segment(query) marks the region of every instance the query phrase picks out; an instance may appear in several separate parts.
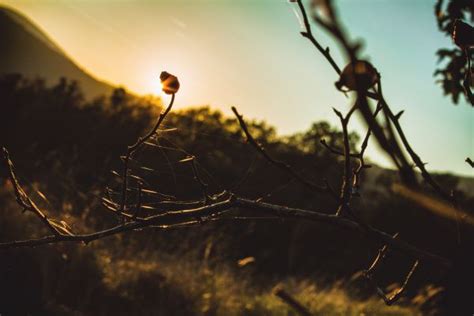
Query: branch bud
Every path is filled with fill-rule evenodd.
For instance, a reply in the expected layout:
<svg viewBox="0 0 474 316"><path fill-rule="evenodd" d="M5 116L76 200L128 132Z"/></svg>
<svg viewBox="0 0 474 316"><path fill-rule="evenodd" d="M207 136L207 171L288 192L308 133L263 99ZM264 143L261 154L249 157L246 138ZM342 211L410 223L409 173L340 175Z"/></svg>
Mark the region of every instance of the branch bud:
<svg viewBox="0 0 474 316"><path fill-rule="evenodd" d="M164 71L160 74L160 78L163 92L167 94L174 94L179 91L180 85L180 84L177 77L165 71Z"/></svg>

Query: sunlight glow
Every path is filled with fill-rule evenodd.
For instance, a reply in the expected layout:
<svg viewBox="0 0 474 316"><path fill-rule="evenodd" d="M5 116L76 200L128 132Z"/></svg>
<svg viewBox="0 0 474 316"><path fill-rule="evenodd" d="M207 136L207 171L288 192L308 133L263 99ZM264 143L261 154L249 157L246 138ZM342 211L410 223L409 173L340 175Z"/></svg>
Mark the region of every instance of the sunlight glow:
<svg viewBox="0 0 474 316"><path fill-rule="evenodd" d="M330 108L333 104L344 105L349 101L333 88L337 77L327 63L299 34L301 30L301 16L294 11L295 4L284 1L220 1L215 0L111 1L72 1L0 0L25 14L65 51L78 65L104 81L124 87L131 93L164 96L158 75L164 70L179 77L181 88L175 108L209 105L232 115L229 105L235 105L249 117L263 119L277 127L280 134L289 134L307 129L313 121L325 120L339 127L339 122ZM472 168L459 157L472 156L473 113L463 100L463 106L454 107L435 84L432 75L436 62L435 51L452 42L437 30L431 1L416 1L410 6L397 2L340 0L341 21L351 28L348 35L363 38L365 43L363 53L384 77L384 88L387 99L400 110L405 109L404 126L412 144L429 163L430 169L454 172L471 176ZM344 59L332 38L321 32L321 40L342 67ZM431 126L443 126L450 132L437 134L445 155L439 155L439 147L425 140L433 136ZM367 150L367 156L380 165L391 166L378 149L376 143ZM354 130L363 136L366 128L361 120L354 120ZM417 47L421 48L415 52L394 47ZM407 21L394 30L391 25L401 20ZM420 37L425 40L422 46L418 46ZM394 14L386 15L387 9Z"/></svg>
<svg viewBox="0 0 474 316"><path fill-rule="evenodd" d="M154 85L158 87L155 90L154 88L154 93L155 95L161 97L162 99L165 95L164 91L163 90L163 83L159 81L157 83L155 82L154 81Z"/></svg>

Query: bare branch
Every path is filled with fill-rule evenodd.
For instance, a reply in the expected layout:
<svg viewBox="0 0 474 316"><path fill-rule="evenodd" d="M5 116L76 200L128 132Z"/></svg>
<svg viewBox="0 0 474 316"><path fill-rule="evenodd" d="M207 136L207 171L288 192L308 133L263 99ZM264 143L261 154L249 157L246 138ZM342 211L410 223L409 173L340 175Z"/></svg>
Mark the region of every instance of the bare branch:
<svg viewBox="0 0 474 316"><path fill-rule="evenodd" d="M29 211L35 214L42 222L54 235L59 236L61 235L60 229L65 232L69 232L61 226L50 220L47 217L39 208L28 196L21 186L16 176L13 163L10 158L9 153L7 149L3 147L2 149L3 153L3 159L8 169L9 179L14 189L15 194L17 203L26 211Z"/></svg>
<svg viewBox="0 0 474 316"><path fill-rule="evenodd" d="M383 289L378 285L373 276L373 275L380 265L384 259L388 251L388 246L384 245L380 250L379 248L378 254L369 268L363 272L364 277L369 280L369 281L375 289L378 296L382 298L387 305L391 305L399 300L406 288L411 278L419 263L419 260L416 260L412 267L405 278L404 282L401 287L394 291L391 295L387 295ZM398 237L398 232L393 237L394 239Z"/></svg>
<svg viewBox="0 0 474 316"><path fill-rule="evenodd" d="M208 193L208 184L205 183L200 176L199 173L196 163L196 158L193 156L188 158L191 165L193 173L194 179L199 185L204 199L204 204L208 204L210 200L210 197Z"/></svg>
<svg viewBox="0 0 474 316"><path fill-rule="evenodd" d="M374 237L379 240L385 243L386 242L392 244L392 242L398 243L398 241L392 240L391 236L372 227L360 221L357 216L353 213L349 206L347 204L346 208L347 212L356 220L354 221L348 221L356 225L357 228L367 235ZM239 122L248 140L265 158L271 162L275 161L255 140L250 133L242 117L238 112L235 107L231 108L239 120ZM287 171L290 170L294 172L289 172L296 180L301 181L297 174L287 165L283 163L273 163L278 167L283 169ZM263 203L260 205L268 205L259 201L256 203ZM350 115L353 111L351 108ZM337 218L339 216L333 215ZM327 220L329 218L323 217ZM342 114L338 114L342 117ZM240 198L239 201L243 201ZM410 250L408 253L412 252Z"/></svg>
<svg viewBox="0 0 474 316"><path fill-rule="evenodd" d="M176 211L170 211L160 214L147 217L139 221L127 222L121 225L118 225L111 228L89 234L75 235L60 235L43 237L43 238L20 241L9 242L0 244L0 249L19 247L32 247L40 245L61 242L79 242L88 243L95 240L114 235L139 229L151 226L161 225L165 228L170 225L178 224L186 222L190 219L220 214L220 212L230 209L234 204L234 198L230 198L224 201L215 203L214 204L193 209L180 210Z"/></svg>
<svg viewBox="0 0 474 316"><path fill-rule="evenodd" d="M340 68L330 54L329 47L323 48L320 44L315 38L312 33L311 27L306 11L302 2L302 0L296 0L297 3L303 18L303 22L305 27L305 31L300 33L304 37L308 39L316 48L327 60L336 72L338 74L342 73Z"/></svg>
<svg viewBox="0 0 474 316"><path fill-rule="evenodd" d="M425 165L420 158L413 149L409 143L401 126L398 118L392 111L388 105L383 97L381 90L381 84L379 81L379 91L380 101L388 115L394 126L404 146L411 158L415 164L419 169L423 178L436 192L439 195L444 199L452 203L454 203L452 196L447 192L443 190L439 184L433 179L430 173L426 170Z"/></svg>
<svg viewBox="0 0 474 316"><path fill-rule="evenodd" d="M102 200L103 207L122 218L122 223L113 227L91 233L73 234L47 217L28 196L18 182L7 150L3 149L4 158L9 170L9 178L13 185L18 204L23 208L34 213L50 231L52 235L36 239L0 243L0 249L7 249L17 247L29 247L62 242L78 242L87 243L110 236L146 228L164 229L188 227L212 222L228 220L296 220L325 223L361 234L383 245L369 268L363 274L374 286L379 296L389 305L400 299L420 261L430 261L447 268L452 267L449 260L411 244L365 223L358 218L351 209L351 198L357 194L362 170L369 167L364 160L364 155L372 134L397 167L403 181L413 186L418 184L415 172L411 165L410 158L420 170L425 181L433 188L436 193L457 207L456 198L444 190L426 170L422 161L410 146L400 125L399 120L402 113L394 114L383 97L380 76L374 68L375 78L371 87L363 87L357 79L350 90L356 92L356 101L346 115L334 109L341 122L343 137L343 149L333 148L321 139L324 147L334 154L344 156L343 179L339 194L332 189L327 181L322 187L310 181L288 164L275 158L252 136L242 115L233 106L232 109L248 142L264 159L290 176L291 180L286 185L296 181L313 192L327 193L338 202L336 213L296 208L262 202L263 198L254 200L238 196L226 191L213 195L209 193L208 185L200 175L196 159L191 153L180 162L190 162L194 178L201 190L203 200L177 201L171 197L155 191L138 175L131 175L130 169L135 167L137 163L132 157L144 145L157 146L149 140L155 136L165 118L171 110L175 99L174 90L166 90L172 93L170 102L153 127L149 132L127 148L127 152L122 158L124 164L121 174L114 172L123 181L119 193L107 189L107 195ZM391 294L387 294L377 283L373 276L383 261L389 249L399 251L415 261L401 286ZM350 63L357 62L359 45L348 38L329 1L326 1L328 18L323 19L315 13L313 18L316 23L331 34L338 41ZM348 125L351 117L359 109L368 127L367 133L364 138L359 153L351 153ZM307 13L301 0L293 0L297 3L302 16L305 30L300 34L309 40L326 59L338 75L345 73L347 68L342 71L332 57L328 48L323 48L313 35ZM310 312L295 299L281 288L276 288L274 293L301 315L309 316ZM470 61L464 83L467 95L471 96L469 87L471 74ZM382 110L384 114L386 124L382 125L377 115ZM159 202L149 202L148 195L160 196ZM243 178L237 185L243 182L251 171L253 161ZM136 201L127 204L127 196L136 196ZM376 100L378 106L374 109L368 98ZM468 157L465 161L474 167L472 160ZM136 183L137 187L129 186L129 181ZM114 202L113 197L120 197L120 202ZM175 92L180 87L176 80ZM161 211L158 214L151 211Z"/></svg>
<svg viewBox="0 0 474 316"><path fill-rule="evenodd" d="M320 186L313 183L309 181L303 177L298 173L289 165L284 162L275 159L269 155L262 145L257 142L250 133L242 115L240 115L235 107L231 108L238 120L241 128L245 135L248 142L268 161L272 164L288 173L293 177L300 183L311 190L318 193L328 193L335 197L331 191L327 186Z"/></svg>
<svg viewBox="0 0 474 316"><path fill-rule="evenodd" d="M397 239L386 233L371 227L359 224L359 223L343 217L328 214L311 210L306 210L261 202L240 198L236 198L235 202L237 206L246 207L255 210L266 211L284 218L289 218L300 219L309 221L322 222L338 226L342 228L356 231L380 241L381 243L390 245L393 249L397 249L402 252L420 260L427 260L436 262L446 267L451 265L450 261L446 259L420 249L401 240Z"/></svg>
<svg viewBox="0 0 474 316"><path fill-rule="evenodd" d="M465 161L467 163L473 168L474 168L474 163L468 156Z"/></svg>
<svg viewBox="0 0 474 316"><path fill-rule="evenodd" d="M352 174L351 169L350 148L348 132L347 126L351 116L354 112L356 108L354 105L345 117L338 111L335 108L334 111L339 118L341 122L343 132L344 152L345 161L344 162L344 176L343 181L341 187L340 199L340 203L338 208L335 215L341 215L342 211L347 211L351 197L351 185L352 183L351 178Z"/></svg>
<svg viewBox="0 0 474 316"><path fill-rule="evenodd" d="M170 111L173 105L175 98L175 94L172 94L170 102L168 106L163 113L161 113L155 125L144 137L140 137L136 142L136 143L128 147L126 155L124 158L124 165L122 173L122 192L121 199L120 210L124 210L126 204L127 194L128 179L129 165L129 161L134 153L139 148L151 138L156 132L159 128L165 118Z"/></svg>
<svg viewBox="0 0 474 316"><path fill-rule="evenodd" d="M412 186L417 183L412 169L404 157L401 149L393 140L389 142L380 126L375 120L370 110L366 97L372 98L380 102L394 126L401 140L404 147L417 167L419 168L425 181L444 199L454 204L456 203L452 195L442 189L433 179L431 175L424 166L424 164L411 147L399 123L399 117L401 113L394 115L383 97L380 80L379 79L378 90L374 93L357 89L358 99L358 106L366 121L377 140L384 150L391 156L392 160L397 166L404 181ZM330 15L332 19L329 23L314 14L313 18L317 23L329 32L340 42L344 49L350 60L356 60L356 54L357 46L351 45L343 32L339 22L335 17L334 12L329 2L326 4L332 13ZM307 17L302 1L298 0L298 4L303 15ZM339 75L342 72L336 71ZM308 21L305 25L310 25Z"/></svg>
<svg viewBox="0 0 474 316"><path fill-rule="evenodd" d="M142 182L138 182L138 186L137 201L135 208L135 211L132 217L132 219L134 219L138 218L138 216L141 210L142 206L142 186L143 186Z"/></svg>
<svg viewBox="0 0 474 316"><path fill-rule="evenodd" d="M387 305L392 305L400 299L404 292L414 272L419 265L419 261L416 260L407 274L401 287L400 287L392 293L387 294L377 283L371 274L366 271L364 275L374 287L378 296L382 298Z"/></svg>
<svg viewBox="0 0 474 316"><path fill-rule="evenodd" d="M371 112L367 103L364 97L370 97L378 100L379 96L376 94L358 89L358 93L359 107L367 123L373 131L378 142L387 153L398 168L404 172L402 174L407 182L412 184L415 183L415 179L409 166L402 158L402 164L399 163L400 156L403 157L400 149L389 142L384 134L382 129L372 116ZM332 20L328 23L316 15L312 18L321 26L333 35L342 45L345 52L351 61L357 60L356 55L357 45L351 45L341 29L339 22L335 16L334 11L329 3L326 4L331 13ZM298 0L298 4L302 12L303 16L307 16L306 11L302 3L302 1ZM337 70L338 75L342 73ZM323 52L323 56L327 57Z"/></svg>
<svg viewBox="0 0 474 316"><path fill-rule="evenodd" d="M164 213L147 217L139 221L128 222L100 231L88 234L47 236L42 238L29 240L0 243L0 249L5 249L17 247L32 247L46 244L62 242L81 242L88 243L95 240L121 233L158 225L164 229L170 226L184 223L194 219L199 219L208 217L215 218L235 208L239 208L243 211L247 209L261 212L266 215L274 216L285 219L295 219L304 220L312 222L323 222L343 228L361 233L374 238L385 244L391 245L391 247L418 259L432 261L446 267L451 265L450 261L444 258L420 249L406 242L394 238L388 234L373 228L364 226L354 221L335 215L331 215L313 210L308 210L260 202L238 197L231 195L229 198L221 202L215 202L209 205L198 207L198 208L164 212Z"/></svg>
<svg viewBox="0 0 474 316"><path fill-rule="evenodd" d="M466 68L465 76L463 82L463 87L465 91L466 97L473 107L474 105L474 95L472 91L471 92L472 77L471 60L470 58L469 47L467 47L462 50L467 61L467 70Z"/></svg>
<svg viewBox="0 0 474 316"><path fill-rule="evenodd" d="M344 152L338 149L333 147L328 144L327 143L325 139L321 139L320 142L327 150L333 154L340 156L344 156ZM356 153L352 153L351 152L350 157L354 158L358 158L360 154Z"/></svg>
<svg viewBox="0 0 474 316"><path fill-rule="evenodd" d="M361 149L358 157L359 159L359 164L358 168L354 170L353 175L353 184L352 186L353 190L352 194L355 195L359 195L360 180L360 176L363 169L371 167L365 163L364 157L365 151L368 145L368 141L372 133L370 126L369 127L363 141L361 145ZM382 107L379 103L375 111L374 112L373 117L376 118L376 117L382 108Z"/></svg>
<svg viewBox="0 0 474 316"><path fill-rule="evenodd" d="M305 307L297 300L294 297L284 290L282 286L276 286L272 291L274 295L278 297L285 303L296 311L299 315L304 316L312 316L312 315L309 310Z"/></svg>

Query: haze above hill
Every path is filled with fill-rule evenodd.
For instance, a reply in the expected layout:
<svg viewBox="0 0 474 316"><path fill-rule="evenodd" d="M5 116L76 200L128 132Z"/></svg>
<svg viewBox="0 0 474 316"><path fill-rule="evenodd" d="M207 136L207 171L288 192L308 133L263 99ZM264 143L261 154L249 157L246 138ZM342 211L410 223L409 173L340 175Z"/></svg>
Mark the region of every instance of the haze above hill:
<svg viewBox="0 0 474 316"><path fill-rule="evenodd" d="M45 79L47 84L54 84L62 77L77 80L81 87L87 97L92 97L104 94L109 94L114 87L95 78L82 69L69 58L61 48L57 45L38 27L32 23L29 19L17 12L7 7L0 6L0 43L2 43L2 48L0 51L0 75L12 73L20 73L28 77L36 77Z"/></svg>

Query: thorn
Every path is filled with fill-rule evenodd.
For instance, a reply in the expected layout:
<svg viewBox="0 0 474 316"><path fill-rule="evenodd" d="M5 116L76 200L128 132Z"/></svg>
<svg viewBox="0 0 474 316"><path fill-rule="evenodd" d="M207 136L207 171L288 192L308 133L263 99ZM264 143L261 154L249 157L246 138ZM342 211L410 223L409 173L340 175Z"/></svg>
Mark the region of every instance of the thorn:
<svg viewBox="0 0 474 316"><path fill-rule="evenodd" d="M196 158L193 156L189 156L185 158L178 161L178 162L182 163L192 161Z"/></svg>
<svg viewBox="0 0 474 316"><path fill-rule="evenodd" d="M338 117L342 118L342 113L335 108L334 107L332 108L334 112L335 112Z"/></svg>
<svg viewBox="0 0 474 316"><path fill-rule="evenodd" d="M401 110L400 112L395 115L396 120L399 120L402 115L403 115L404 111L405 110Z"/></svg>
<svg viewBox="0 0 474 316"><path fill-rule="evenodd" d="M465 162L469 164L470 166L474 168L474 163L468 156L465 160Z"/></svg>

